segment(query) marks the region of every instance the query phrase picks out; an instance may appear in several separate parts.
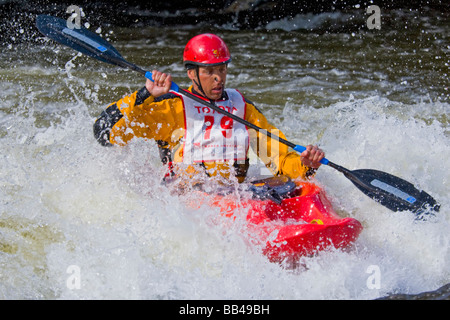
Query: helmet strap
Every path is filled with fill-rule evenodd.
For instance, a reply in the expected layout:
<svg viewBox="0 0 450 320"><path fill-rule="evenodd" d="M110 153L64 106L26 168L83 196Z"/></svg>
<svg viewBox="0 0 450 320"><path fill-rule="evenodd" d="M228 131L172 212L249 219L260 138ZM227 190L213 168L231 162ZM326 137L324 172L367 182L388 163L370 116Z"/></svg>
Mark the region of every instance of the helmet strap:
<svg viewBox="0 0 450 320"><path fill-rule="evenodd" d="M199 73L199 66L197 65L196 64L195 68L198 82L194 80L193 81L196 85L200 91L200 93L202 93L206 99L207 98L208 98L204 91L202 87L200 78Z"/></svg>

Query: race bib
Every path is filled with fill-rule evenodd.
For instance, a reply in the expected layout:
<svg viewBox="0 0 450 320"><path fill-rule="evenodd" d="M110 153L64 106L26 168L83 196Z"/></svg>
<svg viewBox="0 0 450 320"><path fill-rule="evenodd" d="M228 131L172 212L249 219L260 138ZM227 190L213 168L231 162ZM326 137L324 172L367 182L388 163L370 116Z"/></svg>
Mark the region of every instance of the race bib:
<svg viewBox="0 0 450 320"><path fill-rule="evenodd" d="M220 113L183 95L186 129L185 127L183 163L196 163L213 161L218 162L235 161L244 163L247 156L249 142L249 138L246 126ZM243 97L237 90L229 89L225 89L229 99L222 101L216 101L216 106L243 119L245 118L245 102Z"/></svg>

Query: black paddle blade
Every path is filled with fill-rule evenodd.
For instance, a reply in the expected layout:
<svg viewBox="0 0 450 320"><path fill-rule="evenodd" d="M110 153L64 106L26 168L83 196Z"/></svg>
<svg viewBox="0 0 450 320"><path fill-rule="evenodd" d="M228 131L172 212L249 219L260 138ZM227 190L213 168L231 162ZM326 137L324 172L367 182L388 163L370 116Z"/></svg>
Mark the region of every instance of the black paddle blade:
<svg viewBox="0 0 450 320"><path fill-rule="evenodd" d="M41 33L51 39L61 44L74 49L84 54L104 62L120 66L122 66L123 58L117 50L106 41L96 34L82 27L80 29L67 27L67 21L56 17L45 15L39 15L36 19L36 26Z"/></svg>
<svg viewBox="0 0 450 320"><path fill-rule="evenodd" d="M409 210L413 212L417 215L434 211L439 211L440 205L428 194L415 188L411 183L402 179L381 171L369 169L358 170L343 172L345 176L351 180L361 191L371 198L388 208L394 211L402 211Z"/></svg>

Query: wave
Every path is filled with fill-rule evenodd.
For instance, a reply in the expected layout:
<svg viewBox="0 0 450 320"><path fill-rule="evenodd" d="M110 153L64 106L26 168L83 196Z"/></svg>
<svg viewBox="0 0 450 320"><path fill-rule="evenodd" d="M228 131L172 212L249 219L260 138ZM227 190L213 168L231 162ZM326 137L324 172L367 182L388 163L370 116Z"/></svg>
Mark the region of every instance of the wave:
<svg viewBox="0 0 450 320"><path fill-rule="evenodd" d="M286 31L302 30L311 31L323 28L328 25L342 25L347 23L352 15L347 13L339 12L323 12L325 13L315 14L311 13L303 14L298 14L291 18L287 17L279 20L275 20L268 23L265 27L267 30L271 30L278 29Z"/></svg>

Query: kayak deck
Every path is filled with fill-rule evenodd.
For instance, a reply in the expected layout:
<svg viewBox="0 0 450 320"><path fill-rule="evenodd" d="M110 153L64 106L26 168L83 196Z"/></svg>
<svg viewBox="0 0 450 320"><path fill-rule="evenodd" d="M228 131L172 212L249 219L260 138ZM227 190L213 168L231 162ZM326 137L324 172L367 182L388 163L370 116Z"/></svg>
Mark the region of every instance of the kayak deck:
<svg viewBox="0 0 450 320"><path fill-rule="evenodd" d="M361 223L352 217L341 218L334 210L322 189L318 186L309 182L296 182L297 186L289 198L283 199L280 204L270 200L251 199L242 202L238 202L230 196L214 195L209 205L221 208L221 214L232 218L241 212L247 212L246 218L248 230L251 239L251 243L262 247L263 253L273 262L281 262L287 258L297 258L301 256L308 256L329 248L345 249L353 244L363 229Z"/></svg>

